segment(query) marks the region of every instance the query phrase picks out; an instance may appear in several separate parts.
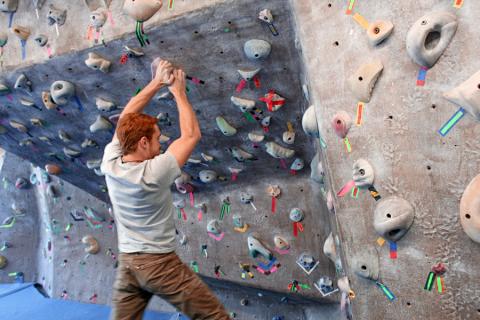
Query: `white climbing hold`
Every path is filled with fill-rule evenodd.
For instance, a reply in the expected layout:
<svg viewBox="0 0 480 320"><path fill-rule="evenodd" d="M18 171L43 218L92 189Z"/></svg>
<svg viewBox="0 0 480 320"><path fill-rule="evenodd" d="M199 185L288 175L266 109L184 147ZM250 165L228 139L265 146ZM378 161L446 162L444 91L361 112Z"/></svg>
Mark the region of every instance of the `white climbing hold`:
<svg viewBox="0 0 480 320"><path fill-rule="evenodd" d="M223 117L219 116L217 118L216 116L216 121L217 125L221 131L225 136L232 136L236 134L237 132L237 130L226 121Z"/></svg>
<svg viewBox="0 0 480 320"><path fill-rule="evenodd" d="M100 98L102 97L97 97L96 100L96 104L97 108L99 111L108 112L115 110L117 107L117 105L112 101L106 99Z"/></svg>
<svg viewBox="0 0 480 320"><path fill-rule="evenodd" d="M113 125L106 119L103 116L99 115L96 119L94 123L91 125L90 126L90 132L94 133L100 131L108 131L112 129L113 127Z"/></svg>
<svg viewBox="0 0 480 320"><path fill-rule="evenodd" d="M100 55L94 52L90 52L89 51L87 60L85 60L85 64L90 68L94 70L98 70L104 73L106 73L110 70L111 62Z"/></svg>
<svg viewBox="0 0 480 320"><path fill-rule="evenodd" d="M295 154L294 150L283 147L274 142L268 142L264 145L266 145L266 152L270 155L275 158L282 159L286 159L291 157Z"/></svg>
<svg viewBox="0 0 480 320"><path fill-rule="evenodd" d="M311 105L305 112L302 118L302 127L304 131L307 135L313 136L319 138L320 136L318 124L314 105Z"/></svg>
<svg viewBox="0 0 480 320"><path fill-rule="evenodd" d="M255 101L253 100L241 98L233 96L231 97L231 101L235 106L239 107L242 112L247 112L251 110L255 107Z"/></svg>

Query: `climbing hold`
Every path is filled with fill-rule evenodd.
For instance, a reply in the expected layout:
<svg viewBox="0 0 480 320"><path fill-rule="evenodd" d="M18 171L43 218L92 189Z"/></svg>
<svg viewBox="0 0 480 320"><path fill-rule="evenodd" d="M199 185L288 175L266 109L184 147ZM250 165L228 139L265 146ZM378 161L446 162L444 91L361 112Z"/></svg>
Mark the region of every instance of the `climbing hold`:
<svg viewBox="0 0 480 320"><path fill-rule="evenodd" d="M35 103L34 101L27 98L21 97L20 99L20 103L25 106L32 107L36 107Z"/></svg>
<svg viewBox="0 0 480 320"><path fill-rule="evenodd" d="M290 220L294 222L301 222L304 218L304 214L302 210L298 208L294 208L290 211L289 216Z"/></svg>
<svg viewBox="0 0 480 320"><path fill-rule="evenodd" d="M475 242L480 243L480 175L478 175L472 179L472 180L465 189L460 202L460 221L463 229L466 234Z"/></svg>
<svg viewBox="0 0 480 320"><path fill-rule="evenodd" d="M262 142L264 140L265 136L263 132L259 131L255 131L248 133L248 139L253 142L256 143Z"/></svg>
<svg viewBox="0 0 480 320"><path fill-rule="evenodd" d="M216 116L216 121L217 125L221 131L225 136L232 136L236 134L237 132L237 130L228 123L223 117L219 116L217 118Z"/></svg>
<svg viewBox="0 0 480 320"><path fill-rule="evenodd" d="M188 174L182 171L180 176L177 178L176 178L174 182L176 187L177 191L184 194L188 192L194 188L190 185L191 180L191 176Z"/></svg>
<svg viewBox="0 0 480 320"><path fill-rule="evenodd" d="M107 11L103 8L100 7L90 13L90 25L94 27L97 31L98 30L106 23L107 17Z"/></svg>
<svg viewBox="0 0 480 320"><path fill-rule="evenodd" d="M184 209L186 205L185 199L178 199L180 200L176 200L173 202L173 206L178 209Z"/></svg>
<svg viewBox="0 0 480 320"><path fill-rule="evenodd" d="M222 233L219 222L219 221L215 219L210 221L209 221L207 225L207 232L211 233L218 236L219 235Z"/></svg>
<svg viewBox="0 0 480 320"><path fill-rule="evenodd" d="M56 188L51 184L50 183L47 187L46 192L47 197L54 199L58 197L58 194Z"/></svg>
<svg viewBox="0 0 480 320"><path fill-rule="evenodd" d="M253 100L241 98L233 96L231 97L231 101L235 106L239 107L242 112L247 112L251 110L255 107L255 101Z"/></svg>
<svg viewBox="0 0 480 320"><path fill-rule="evenodd" d="M57 106L53 101L51 98L50 92L48 91L43 91L42 94L42 100L44 104L45 107L49 110L55 109Z"/></svg>
<svg viewBox="0 0 480 320"><path fill-rule="evenodd" d="M38 118L31 118L30 121L32 125L40 127L43 127L44 125L42 120Z"/></svg>
<svg viewBox="0 0 480 320"><path fill-rule="evenodd" d="M98 147L98 145L96 141L86 138L82 143L81 146L82 148L93 147Z"/></svg>
<svg viewBox="0 0 480 320"><path fill-rule="evenodd" d="M324 296L334 292L336 291L333 285L333 282L331 278L327 276L323 277L322 277L315 282L314 281L314 285Z"/></svg>
<svg viewBox="0 0 480 320"><path fill-rule="evenodd" d="M111 64L112 63L100 55L94 52L89 52L88 54L88 58L89 59L85 60L85 64L90 68L94 70L99 70L104 73L106 73L109 71Z"/></svg>
<svg viewBox="0 0 480 320"><path fill-rule="evenodd" d="M240 195L240 199L241 203L246 204L250 204L253 200L253 195L250 194L245 192L242 192Z"/></svg>
<svg viewBox="0 0 480 320"><path fill-rule="evenodd" d="M298 257L297 261L297 264L301 266L304 271L308 273L308 274L312 272L314 268L318 265L319 261L314 258L310 253L304 252Z"/></svg>
<svg viewBox="0 0 480 320"><path fill-rule="evenodd" d="M158 11L159 11L162 6L162 0L126 0L123 7L123 11L132 18L137 21L143 22L149 19Z"/></svg>
<svg viewBox="0 0 480 320"><path fill-rule="evenodd" d="M316 116L315 109L313 105L311 105L305 112L302 118L302 125L304 132L308 135L313 136L319 138L320 136L318 124Z"/></svg>
<svg viewBox="0 0 480 320"><path fill-rule="evenodd" d="M384 238L394 242L400 240L407 232L413 223L415 214L413 206L405 199L395 196L390 196L379 201L375 209L373 221L374 228L378 234Z"/></svg>
<svg viewBox="0 0 480 320"><path fill-rule="evenodd" d="M268 142L265 144L266 148L266 152L270 155L275 158L282 159L284 159L292 157L295 153L295 151L291 149L285 148L281 146L274 142Z"/></svg>
<svg viewBox="0 0 480 320"><path fill-rule="evenodd" d="M24 75L23 73L18 76L14 86L15 89L22 89L28 92L32 92L32 82L27 78L25 74Z"/></svg>
<svg viewBox="0 0 480 320"><path fill-rule="evenodd" d="M203 170L199 172L199 176L200 180L204 183L210 183L216 181L218 176L216 172L212 170Z"/></svg>
<svg viewBox="0 0 480 320"><path fill-rule="evenodd" d="M6 83L4 81L0 80L0 95L6 95L10 93L10 90Z"/></svg>
<svg viewBox="0 0 480 320"><path fill-rule="evenodd" d="M456 32L458 25L456 17L454 14L447 12L433 12L426 15L417 20L407 33L406 44L407 51L413 61L421 66L429 68L433 67L436 62L448 46Z"/></svg>
<svg viewBox="0 0 480 320"><path fill-rule="evenodd" d="M480 121L480 90L479 86L480 82L480 71L478 71L468 79L455 88L447 92L443 95L445 99L463 108L472 116L478 121Z"/></svg>
<svg viewBox="0 0 480 320"><path fill-rule="evenodd" d="M251 81L261 70L261 68L256 68L258 69L241 69L237 70L237 71L245 81Z"/></svg>
<svg viewBox="0 0 480 320"><path fill-rule="evenodd" d="M263 256L263 257L269 261L273 259L273 255L270 250L265 247L256 237L254 234L250 234L247 239L248 246L249 250L249 254L254 258L255 258L259 255Z"/></svg>
<svg viewBox="0 0 480 320"><path fill-rule="evenodd" d="M389 37L393 31L393 23L389 21L380 20L369 24L367 31L367 36L370 43L374 46L378 45L379 44Z"/></svg>
<svg viewBox="0 0 480 320"><path fill-rule="evenodd" d="M269 185L267 189L267 194L268 192L269 196L276 198L280 196L281 192L281 190L279 186L277 185Z"/></svg>
<svg viewBox="0 0 480 320"><path fill-rule="evenodd" d="M10 120L9 122L10 126L14 128L23 133L27 133L28 132L28 128L22 123L18 121L14 120Z"/></svg>
<svg viewBox="0 0 480 320"><path fill-rule="evenodd" d="M6 257L2 255L0 255L0 269L4 269L8 264L8 261Z"/></svg>
<svg viewBox="0 0 480 320"><path fill-rule="evenodd" d="M261 20L267 23L272 24L274 20L273 19L273 15L271 11L272 10L267 9L263 9L265 10L260 11L258 17Z"/></svg>
<svg viewBox="0 0 480 320"><path fill-rule="evenodd" d="M51 86L50 91L51 97L54 103L58 105L64 105L68 103L69 99L75 96L75 87L73 83L67 81L63 81L61 80L59 81L55 81Z"/></svg>
<svg viewBox="0 0 480 320"><path fill-rule="evenodd" d="M86 253L91 254L95 254L99 252L100 248L100 247L97 240L96 239L93 235L87 235L82 238L82 243L86 244L88 246L84 249Z"/></svg>
<svg viewBox="0 0 480 320"><path fill-rule="evenodd" d="M282 250L282 251L291 249L290 248L290 246L288 242L282 237L278 235L276 235L275 237L274 235L274 240L275 246L278 250Z"/></svg>
<svg viewBox="0 0 480 320"><path fill-rule="evenodd" d="M52 144L49 137L43 136L39 136L41 137L38 137L40 141L42 141L48 144L48 145L52 145Z"/></svg>
<svg viewBox="0 0 480 320"><path fill-rule="evenodd" d="M12 29L15 35L22 40L26 41L29 37L31 32L29 28L18 25L14 24L16 25L13 25Z"/></svg>
<svg viewBox="0 0 480 320"><path fill-rule="evenodd" d="M293 171L299 171L303 169L304 167L304 163L303 159L299 158L296 158L292 164L291 163L290 170Z"/></svg>
<svg viewBox="0 0 480 320"><path fill-rule="evenodd" d="M332 127L335 131L336 135L343 139L346 138L347 135L350 129L352 124L352 120L348 113L347 112L342 110L343 111L338 111L334 116L331 123Z"/></svg>
<svg viewBox="0 0 480 320"><path fill-rule="evenodd" d="M45 0L32 0L34 7L34 8L38 10L42 8L44 3L45 3Z"/></svg>
<svg viewBox="0 0 480 320"><path fill-rule="evenodd" d="M44 47L48 42L48 37L46 35L40 34L34 38L35 42L41 47Z"/></svg>
<svg viewBox="0 0 480 320"><path fill-rule="evenodd" d="M268 116L266 117L261 120L261 126L264 128L268 128L270 126L271 120L271 116Z"/></svg>
<svg viewBox="0 0 480 320"><path fill-rule="evenodd" d="M112 129L113 127L113 125L106 119L102 116L100 115L98 115L94 123L90 125L90 132L94 133L100 131L108 131Z"/></svg>
<svg viewBox="0 0 480 320"><path fill-rule="evenodd" d="M141 48L133 48L128 46L124 46L124 49L127 53L129 57L140 57L145 55L145 54ZM168 90L165 92L170 93L170 91Z"/></svg>
<svg viewBox="0 0 480 320"><path fill-rule="evenodd" d="M202 159L207 162L212 162L214 159L214 157L202 152L201 155Z"/></svg>
<svg viewBox="0 0 480 320"><path fill-rule="evenodd" d="M366 247L356 250L351 259L352 261L351 263L355 274L363 278L376 281L379 277L379 257L377 251L372 247Z"/></svg>
<svg viewBox="0 0 480 320"><path fill-rule="evenodd" d="M364 64L348 79L348 83L352 92L357 100L365 103L370 101L373 89L377 80L381 73L383 69L383 63L379 60L372 61L374 62Z"/></svg>
<svg viewBox="0 0 480 320"><path fill-rule="evenodd" d="M48 174L57 175L61 173L61 169L58 165L52 164L47 164L46 166L45 164L45 169Z"/></svg>
<svg viewBox="0 0 480 320"><path fill-rule="evenodd" d="M71 137L70 136L67 132L62 129L58 130L58 137L64 142L69 142L71 141Z"/></svg>
<svg viewBox="0 0 480 320"><path fill-rule="evenodd" d="M254 60L267 58L269 55L271 51L271 44L266 41L257 39L253 39L248 41L244 44L244 51L246 55L249 59L254 59Z"/></svg>
<svg viewBox="0 0 480 320"><path fill-rule="evenodd" d="M16 179L15 186L18 189L25 189L29 187L29 184L28 180L22 177Z"/></svg>
<svg viewBox="0 0 480 320"><path fill-rule="evenodd" d="M310 164L311 174L310 173L310 178L314 181L320 184L323 184L325 175L322 162L320 161L320 157L319 153L316 153Z"/></svg>
<svg viewBox="0 0 480 320"><path fill-rule="evenodd" d="M22 139L19 143L19 144L21 147L26 146L32 146L34 143L32 139L30 138L25 138L27 139Z"/></svg>
<svg viewBox="0 0 480 320"><path fill-rule="evenodd" d="M233 224L235 228L236 232L237 231L245 232L248 227L248 226L243 220L242 216L238 214L236 214L232 216Z"/></svg>
<svg viewBox="0 0 480 320"><path fill-rule="evenodd" d="M293 131L285 131L282 136L282 138L283 142L290 145L294 144L295 140L295 132Z"/></svg>
<svg viewBox="0 0 480 320"><path fill-rule="evenodd" d="M232 148L228 148L228 149L236 161L240 162L251 161L257 160L257 158L252 154L238 147L230 147Z"/></svg>
<svg viewBox="0 0 480 320"><path fill-rule="evenodd" d="M8 41L8 37L7 33L3 32L0 32L0 47L2 47L2 48L6 45Z"/></svg>
<svg viewBox="0 0 480 320"><path fill-rule="evenodd" d="M274 90L270 90L269 92L264 95L265 96L259 99L259 100L266 103L267 109L272 112L278 111L281 107L282 108L285 103L286 99L278 94Z"/></svg>
<svg viewBox="0 0 480 320"><path fill-rule="evenodd" d="M100 97L97 97L96 100L96 105L98 110L105 112L109 112L115 110L117 107L117 105L112 101L104 99Z"/></svg>
<svg viewBox="0 0 480 320"><path fill-rule="evenodd" d="M335 244L332 232L331 231L329 235L327 238L324 243L323 250L324 254L336 265L337 263L337 256Z"/></svg>
<svg viewBox="0 0 480 320"><path fill-rule="evenodd" d="M81 153L82 152L74 148L70 147L64 147L63 150L64 153L67 157L72 158L76 158L80 156Z"/></svg>
<svg viewBox="0 0 480 320"><path fill-rule="evenodd" d="M358 159L353 165L353 179L355 183L356 186L360 188L367 188L373 185L374 177L374 172L373 168L369 162L367 160L363 159Z"/></svg>
<svg viewBox="0 0 480 320"><path fill-rule="evenodd" d="M349 296L350 299L354 299L355 298L355 294L351 288L349 282L349 280L347 276L343 276L343 277L337 279L337 285L340 291L345 294Z"/></svg>
<svg viewBox="0 0 480 320"><path fill-rule="evenodd" d="M67 14L67 10L65 10L57 9L54 5L50 4L49 6L49 10L47 15L48 21L48 25L52 25L57 24L58 26L62 26L65 23Z"/></svg>
<svg viewBox="0 0 480 320"><path fill-rule="evenodd" d="M88 169L91 169L100 168L102 161L102 159L90 159L92 160L87 160L86 165Z"/></svg>
<svg viewBox="0 0 480 320"><path fill-rule="evenodd" d="M13 12L17 11L18 4L18 0L2 0L4 1L0 1L0 11L5 12Z"/></svg>

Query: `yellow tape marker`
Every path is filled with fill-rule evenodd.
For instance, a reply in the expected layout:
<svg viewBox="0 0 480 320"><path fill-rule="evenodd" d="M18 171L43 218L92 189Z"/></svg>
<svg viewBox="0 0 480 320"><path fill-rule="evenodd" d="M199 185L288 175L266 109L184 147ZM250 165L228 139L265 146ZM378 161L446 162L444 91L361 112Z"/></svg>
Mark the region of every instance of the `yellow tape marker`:
<svg viewBox="0 0 480 320"><path fill-rule="evenodd" d="M353 18L362 28L367 29L368 29L369 25L369 23L364 17L357 13L356 12L353 16Z"/></svg>
<svg viewBox="0 0 480 320"><path fill-rule="evenodd" d="M287 127L289 132L294 132L293 126L292 126L291 122L287 122Z"/></svg>
<svg viewBox="0 0 480 320"><path fill-rule="evenodd" d="M381 237L380 237L375 241L377 242L379 246L383 246L385 242L385 239Z"/></svg>

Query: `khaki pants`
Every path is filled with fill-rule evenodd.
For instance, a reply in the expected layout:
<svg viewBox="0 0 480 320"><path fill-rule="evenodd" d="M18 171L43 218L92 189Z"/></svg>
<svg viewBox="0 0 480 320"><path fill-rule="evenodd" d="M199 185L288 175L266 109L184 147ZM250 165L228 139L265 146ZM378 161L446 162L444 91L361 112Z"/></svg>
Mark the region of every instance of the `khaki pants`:
<svg viewBox="0 0 480 320"><path fill-rule="evenodd" d="M163 254L133 253L127 254L123 253L119 254L119 262L114 286L113 299L113 306L111 316L111 320L141 320L151 296L156 295L169 302L181 312L193 320L207 319L212 320L226 320L230 318L222 305L211 291L195 273L179 259L175 252Z"/></svg>

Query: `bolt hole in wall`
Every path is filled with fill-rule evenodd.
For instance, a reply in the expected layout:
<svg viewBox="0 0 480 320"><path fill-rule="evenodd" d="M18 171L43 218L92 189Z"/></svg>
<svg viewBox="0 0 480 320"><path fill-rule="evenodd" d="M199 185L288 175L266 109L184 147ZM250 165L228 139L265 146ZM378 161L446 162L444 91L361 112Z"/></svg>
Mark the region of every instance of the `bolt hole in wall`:
<svg viewBox="0 0 480 320"><path fill-rule="evenodd" d="M433 108L431 109L433 109L437 108L436 107L435 103L434 105L433 103L431 107Z"/></svg>
<svg viewBox="0 0 480 320"><path fill-rule="evenodd" d="M328 3L328 7L331 8L332 6L332 4L330 3Z"/></svg>
<svg viewBox="0 0 480 320"><path fill-rule="evenodd" d="M471 215L470 217L470 214L466 214L465 217L468 219L470 219Z"/></svg>
<svg viewBox="0 0 480 320"><path fill-rule="evenodd" d="M339 42L337 41L336 41L332 44L335 46L339 46Z"/></svg>
<svg viewBox="0 0 480 320"><path fill-rule="evenodd" d="M427 170L431 170L431 166L427 166Z"/></svg>

